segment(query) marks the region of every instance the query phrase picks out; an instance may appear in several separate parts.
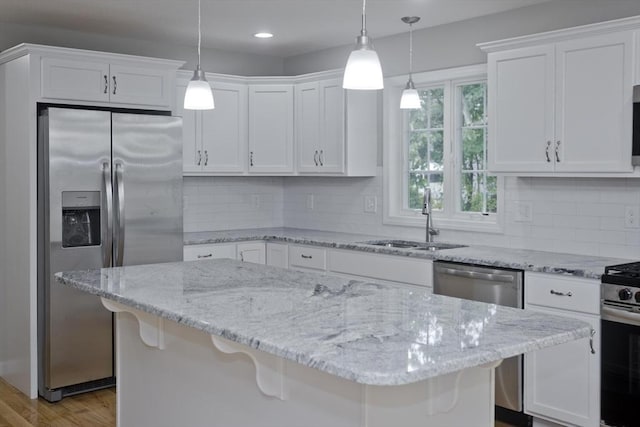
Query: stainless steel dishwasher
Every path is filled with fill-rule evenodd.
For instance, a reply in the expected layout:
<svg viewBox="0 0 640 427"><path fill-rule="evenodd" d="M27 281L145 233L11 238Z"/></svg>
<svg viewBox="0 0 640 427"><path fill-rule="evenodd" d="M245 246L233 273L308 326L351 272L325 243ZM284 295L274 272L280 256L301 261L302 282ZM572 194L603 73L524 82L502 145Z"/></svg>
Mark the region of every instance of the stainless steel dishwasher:
<svg viewBox="0 0 640 427"><path fill-rule="evenodd" d="M523 271L518 270L504 269L449 262L434 261L434 294L437 294L518 308L523 308ZM528 417L523 413L522 384L522 355L504 360L496 370L495 405L521 414L523 419ZM512 414L516 416L520 414Z"/></svg>

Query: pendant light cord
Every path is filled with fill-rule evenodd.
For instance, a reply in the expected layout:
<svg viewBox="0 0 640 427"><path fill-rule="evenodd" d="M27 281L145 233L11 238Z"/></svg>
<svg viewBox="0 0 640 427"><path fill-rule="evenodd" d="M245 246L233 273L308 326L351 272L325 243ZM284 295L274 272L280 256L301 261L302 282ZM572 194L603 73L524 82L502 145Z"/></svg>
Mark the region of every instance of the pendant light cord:
<svg viewBox="0 0 640 427"><path fill-rule="evenodd" d="M410 56L409 67L409 77L411 80L412 74L412 61L413 49L412 24L410 24L410 47L409 52Z"/></svg>
<svg viewBox="0 0 640 427"><path fill-rule="evenodd" d="M362 26L361 35L366 36L367 31L366 30L366 0L363 0L362 15Z"/></svg>
<svg viewBox="0 0 640 427"><path fill-rule="evenodd" d="M197 68L200 68L201 52L201 0L198 0L198 64Z"/></svg>

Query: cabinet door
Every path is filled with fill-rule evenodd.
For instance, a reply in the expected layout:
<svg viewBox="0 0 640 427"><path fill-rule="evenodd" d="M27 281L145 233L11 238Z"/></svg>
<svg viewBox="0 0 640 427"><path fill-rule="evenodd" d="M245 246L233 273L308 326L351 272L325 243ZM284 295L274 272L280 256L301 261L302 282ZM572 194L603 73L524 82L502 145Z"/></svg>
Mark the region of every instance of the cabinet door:
<svg viewBox="0 0 640 427"><path fill-rule="evenodd" d="M186 90L187 82L178 82L176 92L176 115L183 117L183 173L200 172L203 168L197 163L202 161L202 153L200 140L195 137L197 136L196 129L197 123L196 118L200 113L193 110L185 110L183 106L184 104L184 98Z"/></svg>
<svg viewBox="0 0 640 427"><path fill-rule="evenodd" d="M344 160L345 150L345 129L344 120L345 116L344 107L345 100L344 95L345 90L341 87L341 80L336 79L328 81L319 82L320 100L320 147L319 160L321 172L334 173L340 173L344 172L345 164Z"/></svg>
<svg viewBox="0 0 640 427"><path fill-rule="evenodd" d="M52 58L43 58L41 63L42 69L42 97L47 98L105 102L109 102L109 64L101 62L80 61Z"/></svg>
<svg viewBox="0 0 640 427"><path fill-rule="evenodd" d="M203 244L201 245L192 245L184 246L183 253L184 261L202 260L223 258L236 259L236 244Z"/></svg>
<svg viewBox="0 0 640 427"><path fill-rule="evenodd" d="M266 243L266 264L269 265L284 268L288 268L288 244L270 243Z"/></svg>
<svg viewBox="0 0 640 427"><path fill-rule="evenodd" d="M257 243L253 242L251 243L239 243L237 246L237 259L243 262L247 262L259 264L266 264L265 247L265 243L261 242Z"/></svg>
<svg viewBox="0 0 640 427"><path fill-rule="evenodd" d="M297 171L302 173L309 172L319 172L320 132L320 96L317 82L299 84L296 87L296 115L295 119L296 125Z"/></svg>
<svg viewBox="0 0 640 427"><path fill-rule="evenodd" d="M293 85L254 85L249 87L249 140L250 160L249 173L293 173Z"/></svg>
<svg viewBox="0 0 640 427"><path fill-rule="evenodd" d="M556 105L556 137L554 149L557 148L556 171L569 172L623 172L632 170L631 160L632 128L632 93L633 89L632 64L632 56L633 36L631 32L623 32L558 43L556 47L556 80L557 84Z"/></svg>
<svg viewBox="0 0 640 427"><path fill-rule="evenodd" d="M202 166L204 172L240 173L246 171L247 131L247 85L226 83L212 82L215 105L215 109L202 112L201 134L203 155Z"/></svg>
<svg viewBox="0 0 640 427"><path fill-rule="evenodd" d="M526 309L578 319L589 323L595 332L593 343L595 354L591 352L590 339L587 338L524 354L525 373L524 380L524 404L526 413L553 421L586 427L598 427L600 423L600 320L598 316L585 315L567 311L550 309L529 304Z"/></svg>
<svg viewBox="0 0 640 427"><path fill-rule="evenodd" d="M488 150L489 170L493 172L553 172L553 123L554 117L553 106L554 92L553 73L554 49L553 44L488 54L489 145Z"/></svg>
<svg viewBox="0 0 640 427"><path fill-rule="evenodd" d="M110 71L109 90L110 98L110 102L129 104L146 105L171 108L173 95L171 73L161 69L146 68L115 64L110 64Z"/></svg>

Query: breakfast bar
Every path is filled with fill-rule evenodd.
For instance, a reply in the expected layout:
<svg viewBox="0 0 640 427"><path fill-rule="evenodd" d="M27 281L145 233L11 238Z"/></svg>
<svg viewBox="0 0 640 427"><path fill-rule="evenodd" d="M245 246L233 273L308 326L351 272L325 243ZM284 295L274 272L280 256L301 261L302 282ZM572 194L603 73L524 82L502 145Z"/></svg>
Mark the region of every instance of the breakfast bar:
<svg viewBox="0 0 640 427"><path fill-rule="evenodd" d="M380 427L385 426L493 426L494 368L505 358L587 337L591 330L587 323L562 317L431 294L429 290L245 263L223 259L56 273L57 282L100 297L104 305L116 314L117 409L119 426L151 425L236 426Z"/></svg>

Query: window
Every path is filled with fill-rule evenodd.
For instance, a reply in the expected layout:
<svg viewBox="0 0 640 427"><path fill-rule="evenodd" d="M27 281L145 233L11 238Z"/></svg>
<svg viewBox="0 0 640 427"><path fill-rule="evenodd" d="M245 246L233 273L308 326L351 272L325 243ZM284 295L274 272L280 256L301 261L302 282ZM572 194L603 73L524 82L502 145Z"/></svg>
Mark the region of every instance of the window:
<svg viewBox="0 0 640 427"><path fill-rule="evenodd" d="M399 110L399 98L407 77L392 78L385 90L385 198L385 223L391 224L424 226L424 219L421 214L422 202L425 186L431 189L435 227L487 231L499 231L501 180L487 173L487 88L485 66L475 66L457 69L416 74L414 80L422 101L422 108L417 110Z"/></svg>

